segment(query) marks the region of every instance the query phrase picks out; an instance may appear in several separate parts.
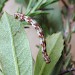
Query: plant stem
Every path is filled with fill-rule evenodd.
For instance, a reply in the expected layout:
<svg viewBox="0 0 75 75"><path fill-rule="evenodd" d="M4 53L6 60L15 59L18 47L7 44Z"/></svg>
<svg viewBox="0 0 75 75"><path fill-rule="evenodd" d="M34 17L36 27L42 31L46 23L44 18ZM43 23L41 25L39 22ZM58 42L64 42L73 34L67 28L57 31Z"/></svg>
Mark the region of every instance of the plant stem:
<svg viewBox="0 0 75 75"><path fill-rule="evenodd" d="M75 71L75 68L71 68L71 69L66 70L59 74L59 75L63 75L70 72Z"/></svg>
<svg viewBox="0 0 75 75"><path fill-rule="evenodd" d="M30 11L31 5L33 0L30 0L28 5L27 8L26 13L27 15Z"/></svg>
<svg viewBox="0 0 75 75"><path fill-rule="evenodd" d="M43 0L39 0L35 6L32 10L31 13L32 13L37 9L39 8Z"/></svg>
<svg viewBox="0 0 75 75"><path fill-rule="evenodd" d="M61 0L61 1L67 9L69 8L68 4L63 0Z"/></svg>

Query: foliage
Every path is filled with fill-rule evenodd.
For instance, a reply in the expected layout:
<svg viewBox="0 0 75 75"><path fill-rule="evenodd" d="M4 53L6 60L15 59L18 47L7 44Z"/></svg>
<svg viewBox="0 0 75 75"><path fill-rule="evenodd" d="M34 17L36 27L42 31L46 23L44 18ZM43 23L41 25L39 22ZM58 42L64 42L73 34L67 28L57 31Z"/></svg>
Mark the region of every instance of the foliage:
<svg viewBox="0 0 75 75"><path fill-rule="evenodd" d="M32 75L32 59L29 45L29 41L28 40L25 32L19 21L17 21L11 16L6 13L4 13L1 19L0 24L0 33L1 31L0 36L0 60L2 67L2 71L4 75L24 75L22 74L26 75L24 74L28 75ZM13 20L13 24L12 22Z"/></svg>
<svg viewBox="0 0 75 75"><path fill-rule="evenodd" d="M4 3L8 0L0 0L0 12L1 12L4 5Z"/></svg>
<svg viewBox="0 0 75 75"><path fill-rule="evenodd" d="M61 56L63 48L63 41L62 34L60 33L56 33L58 34L54 34L52 35L47 37L46 42L47 40L47 47L48 53L50 57L51 61L50 64L47 64L43 61L41 52L39 51L36 61L34 73L34 75L51 75L52 72L56 64ZM41 60L41 61L40 62L40 60ZM39 66L39 67L38 68L38 66Z"/></svg>
<svg viewBox="0 0 75 75"><path fill-rule="evenodd" d="M63 9L60 8L58 0L17 0L15 1L21 4L22 4L27 7L26 11L25 12L26 15L31 17L32 18L33 18L39 22L42 28L45 35L47 46L46 46L48 54L49 54L51 60L50 64L46 64L42 57L41 48L40 46L39 52L36 59L36 63L35 61L33 65L33 62L30 50L29 42L26 34L24 30L23 24L27 25L26 24L28 23L22 22L18 22L20 21L16 20L11 16L5 12L2 16L1 20L0 21L0 58L1 68L0 75L34 75L72 75L72 71L71 69L67 72L71 72L71 73L64 74L68 68L73 68L72 67L71 62L71 57L70 53L71 47L70 43L72 32L75 32L75 30L74 25L71 32L71 24L70 19L73 20L74 20L75 17L73 16L72 18L68 17L74 14L70 14L70 9L66 2L63 0L61 0L64 5ZM3 0L0 4L1 7L0 8L2 11L2 8L5 2L5 0ZM71 3L69 4L74 4L74 0L67 0ZM64 25L62 16L62 14L65 20L66 20L65 25ZM65 12L66 10L67 14L63 13ZM21 10L20 12L22 12ZM62 12L63 10L64 12ZM13 20L13 24L12 22Z"/></svg>

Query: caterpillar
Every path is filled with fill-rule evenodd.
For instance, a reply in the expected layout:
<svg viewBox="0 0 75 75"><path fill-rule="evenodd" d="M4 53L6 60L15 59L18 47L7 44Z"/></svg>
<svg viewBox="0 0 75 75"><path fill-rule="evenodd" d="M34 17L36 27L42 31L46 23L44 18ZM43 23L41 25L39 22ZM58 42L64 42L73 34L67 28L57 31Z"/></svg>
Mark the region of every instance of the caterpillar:
<svg viewBox="0 0 75 75"><path fill-rule="evenodd" d="M29 23L35 28L40 39L40 44L42 47L42 53L43 57L46 62L46 63L50 63L50 59L47 53L46 48L46 41L45 40L43 31L39 24L34 20L30 17L29 16L25 16L24 14L19 13L15 13L14 15L16 19L20 20L21 21L27 21L25 22Z"/></svg>

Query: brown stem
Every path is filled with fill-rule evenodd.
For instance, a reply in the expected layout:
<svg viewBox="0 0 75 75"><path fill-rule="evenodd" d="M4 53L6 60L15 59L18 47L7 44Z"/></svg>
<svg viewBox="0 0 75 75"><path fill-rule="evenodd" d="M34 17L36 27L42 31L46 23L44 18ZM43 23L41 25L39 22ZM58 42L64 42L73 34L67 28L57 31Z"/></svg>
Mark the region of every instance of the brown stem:
<svg viewBox="0 0 75 75"><path fill-rule="evenodd" d="M63 0L61 0L61 1L67 9L69 8L68 4Z"/></svg>
<svg viewBox="0 0 75 75"><path fill-rule="evenodd" d="M71 68L71 69L66 70L59 74L59 75L63 75L70 72L75 71L75 68Z"/></svg>

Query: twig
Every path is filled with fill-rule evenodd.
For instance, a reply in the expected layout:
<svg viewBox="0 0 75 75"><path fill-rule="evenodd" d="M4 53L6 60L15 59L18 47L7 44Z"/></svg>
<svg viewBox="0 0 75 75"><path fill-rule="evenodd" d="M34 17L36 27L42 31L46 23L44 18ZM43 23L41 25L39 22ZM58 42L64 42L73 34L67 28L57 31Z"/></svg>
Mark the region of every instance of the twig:
<svg viewBox="0 0 75 75"><path fill-rule="evenodd" d="M69 8L68 4L63 0L61 0L61 1L67 9Z"/></svg>
<svg viewBox="0 0 75 75"><path fill-rule="evenodd" d="M71 69L66 70L59 74L59 75L63 75L70 72L75 71L75 68L71 68Z"/></svg>

